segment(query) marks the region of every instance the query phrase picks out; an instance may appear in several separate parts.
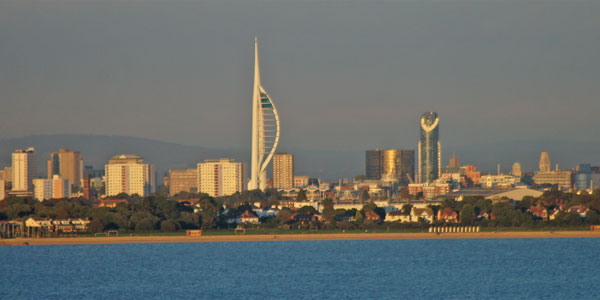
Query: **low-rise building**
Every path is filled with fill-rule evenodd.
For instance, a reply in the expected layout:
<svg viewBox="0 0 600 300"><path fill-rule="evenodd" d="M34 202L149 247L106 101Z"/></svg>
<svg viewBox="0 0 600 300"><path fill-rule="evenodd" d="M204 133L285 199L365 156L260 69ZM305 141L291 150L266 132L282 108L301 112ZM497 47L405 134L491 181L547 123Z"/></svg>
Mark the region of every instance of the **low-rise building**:
<svg viewBox="0 0 600 300"><path fill-rule="evenodd" d="M247 210L239 217L239 221L238 223L257 224L259 223L259 219L257 215L255 215L252 211L248 210Z"/></svg>
<svg viewBox="0 0 600 300"><path fill-rule="evenodd" d="M434 214L432 209L427 207L428 208L419 208L413 207L411 211L411 216L410 214L411 220L412 222L416 222L420 219L421 219L426 222L429 223L433 222L434 218Z"/></svg>
<svg viewBox="0 0 600 300"><path fill-rule="evenodd" d="M117 206L118 204L123 203L128 203L128 200L126 199L98 199L99 203L96 205L99 207L104 207L113 208Z"/></svg>
<svg viewBox="0 0 600 300"><path fill-rule="evenodd" d="M572 171L562 171L558 170L556 171L541 172L536 172L533 178L535 184L541 185L545 184L558 185L559 190L568 191L572 189Z"/></svg>
<svg viewBox="0 0 600 300"><path fill-rule="evenodd" d="M397 222L404 223L411 222L411 217L412 216L403 214L403 212L399 210L394 210L396 211L392 211L386 214L386 218L385 220L389 222Z"/></svg>
<svg viewBox="0 0 600 300"><path fill-rule="evenodd" d="M458 213L452 209L448 207L444 209L439 211L438 210L438 215L437 219L440 221L444 221L450 223L457 223L459 222Z"/></svg>

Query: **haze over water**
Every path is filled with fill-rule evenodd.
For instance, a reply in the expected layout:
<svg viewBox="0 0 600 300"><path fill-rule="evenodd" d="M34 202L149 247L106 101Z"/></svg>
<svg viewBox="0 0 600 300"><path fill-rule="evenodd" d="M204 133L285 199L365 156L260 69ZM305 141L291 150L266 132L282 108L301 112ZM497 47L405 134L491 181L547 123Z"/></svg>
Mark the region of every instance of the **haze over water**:
<svg viewBox="0 0 600 300"><path fill-rule="evenodd" d="M3 267L4 280L0 281L1 298L12 299L165 299L170 298L189 299L193 298L208 299L234 298L241 299L526 299L597 299L597 269L600 259L595 251L600 245L600 239L562 239L409 240L361 241L248 242L222 243L138 244L13 247L0 247L0 263Z"/></svg>

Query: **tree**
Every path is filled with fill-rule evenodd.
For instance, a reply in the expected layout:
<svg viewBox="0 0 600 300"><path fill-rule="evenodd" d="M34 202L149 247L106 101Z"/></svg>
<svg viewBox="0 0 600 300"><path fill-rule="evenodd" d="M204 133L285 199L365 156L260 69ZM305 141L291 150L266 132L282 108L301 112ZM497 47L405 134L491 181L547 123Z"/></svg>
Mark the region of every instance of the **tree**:
<svg viewBox="0 0 600 300"><path fill-rule="evenodd" d="M304 206L297 210L298 213L307 214L311 215L317 213L317 210L312 206Z"/></svg>
<svg viewBox="0 0 600 300"><path fill-rule="evenodd" d="M290 210L285 209L280 211L279 212L276 217L281 225L288 223L292 218L292 214Z"/></svg>
<svg viewBox="0 0 600 300"><path fill-rule="evenodd" d="M335 213L332 200L329 198L327 198L323 200L323 216L326 221L331 224L335 224Z"/></svg>
<svg viewBox="0 0 600 300"><path fill-rule="evenodd" d="M596 224L600 223L600 216L596 210L591 209L586 213L586 217L585 219L586 223L590 224L591 225L598 225Z"/></svg>
<svg viewBox="0 0 600 300"><path fill-rule="evenodd" d="M173 221L169 220L165 220L161 222L160 227L161 231L166 232L173 232L177 230L177 226Z"/></svg>
<svg viewBox="0 0 600 300"><path fill-rule="evenodd" d="M306 191L304 189L300 189L300 190L297 194L296 201L301 202L305 201L307 200Z"/></svg>
<svg viewBox="0 0 600 300"><path fill-rule="evenodd" d="M361 193L360 198L361 203L363 202L367 202L370 198L370 196L367 189L363 189Z"/></svg>
<svg viewBox="0 0 600 300"><path fill-rule="evenodd" d="M155 229L155 222L149 217L143 219L135 226L136 231L150 231Z"/></svg>
<svg viewBox="0 0 600 300"><path fill-rule="evenodd" d="M474 209L472 205L470 204L465 204L460 212L460 218L461 224L466 225L473 225L474 219Z"/></svg>
<svg viewBox="0 0 600 300"><path fill-rule="evenodd" d="M360 224L361 223L363 222L364 218L363 214L359 211L357 211L355 215L355 221Z"/></svg>
<svg viewBox="0 0 600 300"><path fill-rule="evenodd" d="M410 215L412 210L412 207L414 207L410 204L405 204L402 206L402 210L401 210L403 215Z"/></svg>
<svg viewBox="0 0 600 300"><path fill-rule="evenodd" d="M88 231L95 233L102 232L104 229L104 225L98 220L92 220L88 225Z"/></svg>

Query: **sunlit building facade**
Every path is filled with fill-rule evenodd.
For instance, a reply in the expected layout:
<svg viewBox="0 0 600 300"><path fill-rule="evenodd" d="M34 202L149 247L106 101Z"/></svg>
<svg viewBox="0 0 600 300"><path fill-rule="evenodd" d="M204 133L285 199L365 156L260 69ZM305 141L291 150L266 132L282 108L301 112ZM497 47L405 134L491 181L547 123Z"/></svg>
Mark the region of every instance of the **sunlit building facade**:
<svg viewBox="0 0 600 300"><path fill-rule="evenodd" d="M52 179L54 175L59 175L63 179L68 179L74 188L78 188L81 187L81 182L83 170L83 166L80 152L69 151L68 149L61 149L57 152L52 152L47 162L47 178Z"/></svg>
<svg viewBox="0 0 600 300"><path fill-rule="evenodd" d="M436 112L426 112L421 116L420 123L420 138L418 146L418 181L422 183L429 183L434 181L441 176L441 144L439 140L439 118Z"/></svg>
<svg viewBox="0 0 600 300"><path fill-rule="evenodd" d="M287 153L277 153L273 158L273 187L277 189L286 189L294 187L294 159L293 154Z"/></svg>
<svg viewBox="0 0 600 300"><path fill-rule="evenodd" d="M140 196L145 197L156 191L156 177L154 165L144 163L144 159L136 155L128 155L124 154L115 156L109 159L109 164L105 165L106 183L106 196L114 196L123 193L130 195L136 194Z"/></svg>
<svg viewBox="0 0 600 300"><path fill-rule="evenodd" d="M168 171L168 180L169 194L172 196L182 192L194 193L198 191L197 187L198 183L198 171L197 167L192 169L188 169L178 170L173 169Z"/></svg>
<svg viewBox="0 0 600 300"><path fill-rule="evenodd" d="M219 160L207 160L203 163L199 163L197 166L198 170L198 191L201 193L205 193L213 197L229 196L237 192L242 192L245 188L244 184L246 181L244 174L244 164L231 159L224 158Z"/></svg>
<svg viewBox="0 0 600 300"><path fill-rule="evenodd" d="M26 150L16 150L12 155L12 174L13 178L12 183L12 191L22 192L27 191L33 191L33 187L32 182L36 174L36 169L35 148L29 148Z"/></svg>

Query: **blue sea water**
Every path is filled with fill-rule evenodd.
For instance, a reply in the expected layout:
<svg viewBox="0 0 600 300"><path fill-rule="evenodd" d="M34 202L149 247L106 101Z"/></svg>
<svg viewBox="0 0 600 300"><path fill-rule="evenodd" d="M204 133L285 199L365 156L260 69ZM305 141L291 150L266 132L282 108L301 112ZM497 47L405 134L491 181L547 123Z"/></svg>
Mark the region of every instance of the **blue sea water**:
<svg viewBox="0 0 600 300"><path fill-rule="evenodd" d="M599 299L600 239L470 239L466 240L416 240L257 242L152 244L83 245L16 247L0 247L0 298L5 299Z"/></svg>

